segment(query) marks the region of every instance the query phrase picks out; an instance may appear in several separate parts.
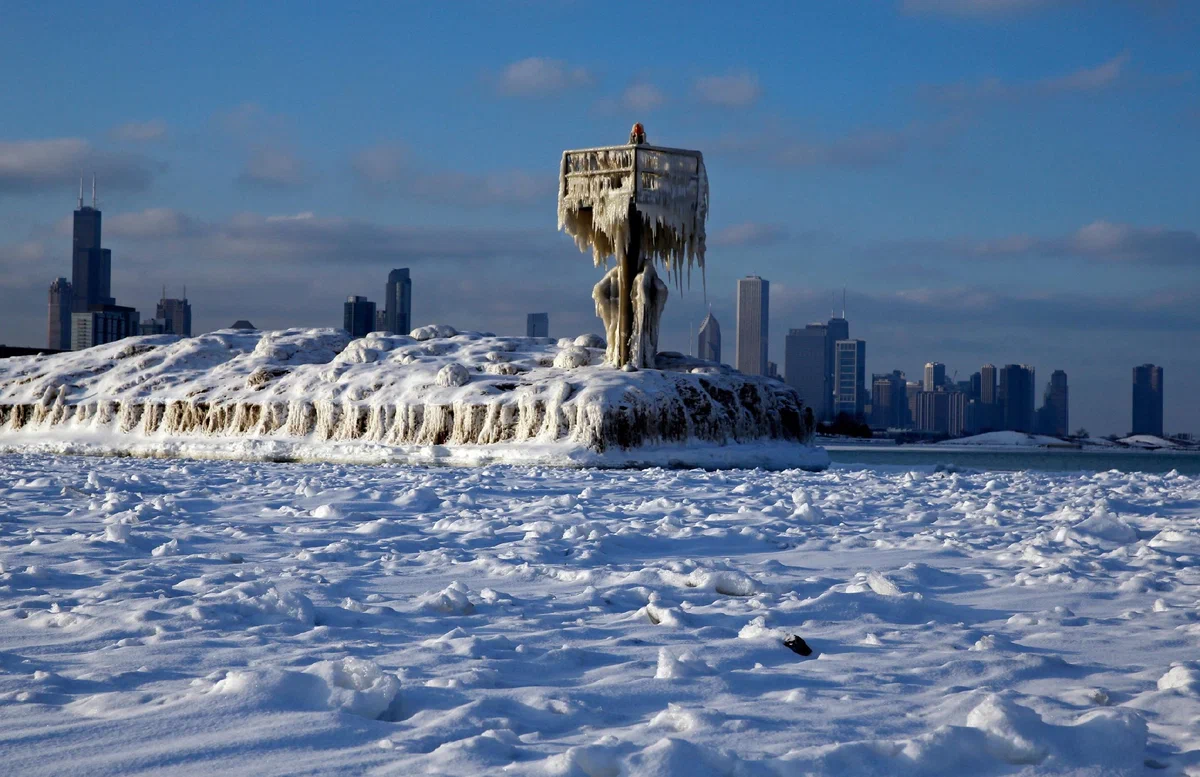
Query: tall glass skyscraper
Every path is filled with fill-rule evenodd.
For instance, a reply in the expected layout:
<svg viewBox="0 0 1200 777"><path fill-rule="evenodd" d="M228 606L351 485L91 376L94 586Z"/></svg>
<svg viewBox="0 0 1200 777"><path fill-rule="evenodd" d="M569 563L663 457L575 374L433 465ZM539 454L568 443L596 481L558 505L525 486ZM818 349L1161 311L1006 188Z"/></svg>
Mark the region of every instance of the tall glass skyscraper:
<svg viewBox="0 0 1200 777"><path fill-rule="evenodd" d="M344 329L356 338L364 337L373 330L376 320L376 304L361 296L349 296L344 305Z"/></svg>
<svg viewBox="0 0 1200 777"><path fill-rule="evenodd" d="M867 398L865 359L865 340L840 340L835 343L834 414L846 413L857 419L862 419Z"/></svg>
<svg viewBox="0 0 1200 777"><path fill-rule="evenodd" d="M785 341L785 357L784 372L785 382L798 391L806 406L812 409L817 420L824 422L832 420L832 397L833 353L828 336L828 325L813 322L802 329L790 329Z"/></svg>
<svg viewBox="0 0 1200 777"><path fill-rule="evenodd" d="M1163 368L1149 363L1133 368L1132 419L1132 434L1163 436Z"/></svg>
<svg viewBox="0 0 1200 777"><path fill-rule="evenodd" d="M769 281L753 275L737 281L737 328L735 350L735 367L744 374L768 375L768 343Z"/></svg>
<svg viewBox="0 0 1200 777"><path fill-rule="evenodd" d="M102 213L96 207L94 178L92 206L84 206L81 180L78 207L73 217L72 274L72 312L85 312L96 306L115 305L115 301L111 296L111 251L102 248Z"/></svg>
<svg viewBox="0 0 1200 777"><path fill-rule="evenodd" d="M1006 430L1030 433L1034 431L1034 419L1035 373L1034 368L1028 365L1009 364L1000 369L998 397L1002 422L1002 428Z"/></svg>
<svg viewBox="0 0 1200 777"><path fill-rule="evenodd" d="M48 305L48 333L47 348L55 350L70 350L71 342L72 287L66 278L60 277L50 286Z"/></svg>
<svg viewBox="0 0 1200 777"><path fill-rule="evenodd" d="M386 287L385 318L387 331L396 334L408 334L412 331L411 312L411 305L412 285L408 268L403 268L394 269L389 273Z"/></svg>
<svg viewBox="0 0 1200 777"><path fill-rule="evenodd" d="M702 359L721 364L721 330L717 320L710 310L700 325L697 343L697 356Z"/></svg>

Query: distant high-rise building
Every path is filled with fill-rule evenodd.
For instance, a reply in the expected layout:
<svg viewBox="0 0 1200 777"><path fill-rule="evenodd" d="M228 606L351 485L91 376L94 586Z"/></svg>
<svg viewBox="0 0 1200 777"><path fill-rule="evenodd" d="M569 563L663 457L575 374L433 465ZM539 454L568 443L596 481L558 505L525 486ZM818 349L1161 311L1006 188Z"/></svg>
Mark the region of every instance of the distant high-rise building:
<svg viewBox="0 0 1200 777"><path fill-rule="evenodd" d="M969 389L967 392L967 398L968 402L973 401L978 402L982 402L982 376L981 372L975 372L970 376L969 383Z"/></svg>
<svg viewBox="0 0 1200 777"><path fill-rule="evenodd" d="M376 320L376 305L363 296L349 296L344 305L344 329L356 338L364 337L372 331Z"/></svg>
<svg viewBox="0 0 1200 777"><path fill-rule="evenodd" d="M908 418L907 383L904 372L897 370L885 375L874 375L872 379L871 411L871 425L877 428L905 428L909 425Z"/></svg>
<svg viewBox="0 0 1200 777"><path fill-rule="evenodd" d="M998 404L997 374L997 370L995 366L991 364L986 364L981 367L980 373L981 381L980 400L985 404Z"/></svg>
<svg viewBox="0 0 1200 777"><path fill-rule="evenodd" d="M98 345L114 342L121 339L139 334L139 313L135 308L113 305L92 306L88 311L72 313L71 332L72 337L71 350L81 350Z"/></svg>
<svg viewBox="0 0 1200 777"><path fill-rule="evenodd" d="M1052 374L1043 396L1043 405L1037 412L1037 432L1041 434L1064 437L1069 433L1068 398L1067 374L1061 370L1055 370Z"/></svg>
<svg viewBox="0 0 1200 777"><path fill-rule="evenodd" d="M785 381L798 391L806 406L812 408L816 420L826 422L833 420L832 403L833 350L828 338L829 330L826 324L812 323L801 329L790 329L785 340L785 362L784 369Z"/></svg>
<svg viewBox="0 0 1200 777"><path fill-rule="evenodd" d="M143 320L139 325L138 330L138 335L157 335L166 333L166 322L160 318Z"/></svg>
<svg viewBox="0 0 1200 777"><path fill-rule="evenodd" d="M548 313L529 313L527 316L527 326L526 337L549 337L549 322Z"/></svg>
<svg viewBox="0 0 1200 777"><path fill-rule="evenodd" d="M386 310L382 310L377 308L375 322L375 331L386 332L391 332L389 325L388 327Z"/></svg>
<svg viewBox="0 0 1200 777"><path fill-rule="evenodd" d="M1147 363L1133 369L1132 416L1132 434L1152 435L1161 437L1163 433L1163 402L1164 388L1162 367Z"/></svg>
<svg viewBox="0 0 1200 777"><path fill-rule="evenodd" d="M846 413L856 418L862 418L867 398L865 383L866 379L865 360L865 340L840 340L835 345L834 414Z"/></svg>
<svg viewBox="0 0 1200 777"><path fill-rule="evenodd" d="M86 312L95 307L116 304L111 295L111 251L101 248L102 232L102 213L96 206L95 179L93 176L92 206L83 205L83 184L81 179L78 206L73 218L72 263L72 313Z"/></svg>
<svg viewBox="0 0 1200 777"><path fill-rule="evenodd" d="M914 426L917 412L917 404L920 393L923 391L923 381L906 381L906 399L908 411L908 426Z"/></svg>
<svg viewBox="0 0 1200 777"><path fill-rule="evenodd" d="M710 310L702 321L699 329L697 345L697 356L701 359L721 364L721 333L719 324Z"/></svg>
<svg viewBox="0 0 1200 777"><path fill-rule="evenodd" d="M156 318L164 321L164 332L182 337L192 337L192 313L190 304L187 299L166 298L165 293L156 306Z"/></svg>
<svg viewBox="0 0 1200 777"><path fill-rule="evenodd" d="M766 375L771 378L780 379L777 362L772 361L767 361L767 370Z"/></svg>
<svg viewBox="0 0 1200 777"><path fill-rule="evenodd" d="M1035 372L1033 368L1027 365L1008 364L1000 370L998 398L1002 429L1028 433L1034 431L1034 388Z"/></svg>
<svg viewBox="0 0 1200 777"><path fill-rule="evenodd" d="M400 268L391 270L388 276L386 291L385 309L386 317L386 331L398 334L408 334L412 331L411 316L411 307L412 285L408 268Z"/></svg>
<svg viewBox="0 0 1200 777"><path fill-rule="evenodd" d="M737 281L737 328L735 350L735 365L738 370L746 374L767 375L769 292L769 282L757 276L752 275Z"/></svg>
<svg viewBox="0 0 1200 777"><path fill-rule="evenodd" d="M917 397L914 425L917 430L931 433L958 436L963 433L966 419L966 394L958 391L937 390L935 391L920 391Z"/></svg>
<svg viewBox="0 0 1200 777"><path fill-rule="evenodd" d="M946 369L944 364L939 362L928 362L924 368L924 391L929 392L945 387L946 383Z"/></svg>
<svg viewBox="0 0 1200 777"><path fill-rule="evenodd" d="M71 342L72 287L66 278L60 277L50 286L48 308L48 333L47 348L55 350L70 350Z"/></svg>

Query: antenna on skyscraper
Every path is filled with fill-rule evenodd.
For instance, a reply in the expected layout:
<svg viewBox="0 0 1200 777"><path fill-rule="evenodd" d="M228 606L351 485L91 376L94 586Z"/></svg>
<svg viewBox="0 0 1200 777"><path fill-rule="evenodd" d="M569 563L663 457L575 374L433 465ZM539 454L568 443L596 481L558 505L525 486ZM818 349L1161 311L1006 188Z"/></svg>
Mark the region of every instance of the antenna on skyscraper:
<svg viewBox="0 0 1200 777"><path fill-rule="evenodd" d="M92 185L92 205L93 209L97 209L96 183L96 176L93 172Z"/></svg>
<svg viewBox="0 0 1200 777"><path fill-rule="evenodd" d="M81 209L83 208L83 175L82 172L80 178L79 189L78 208Z"/></svg>
<svg viewBox="0 0 1200 777"><path fill-rule="evenodd" d="M843 307L842 318L845 319L846 315L846 288L844 285L843 290Z"/></svg>

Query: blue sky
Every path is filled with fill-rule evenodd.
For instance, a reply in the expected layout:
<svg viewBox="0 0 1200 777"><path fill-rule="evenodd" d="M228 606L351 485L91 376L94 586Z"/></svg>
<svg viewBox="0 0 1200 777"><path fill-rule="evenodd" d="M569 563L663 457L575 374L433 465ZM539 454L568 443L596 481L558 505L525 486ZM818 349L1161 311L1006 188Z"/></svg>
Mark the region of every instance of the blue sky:
<svg viewBox="0 0 1200 777"><path fill-rule="evenodd" d="M1200 432L1200 337L1200 81L1200 4L1162 0L875 0L868 2L757 3L747 12L723 3L650 3L604 7L568 2L376 4L258 3L2 3L0 31L0 343L43 345L47 285L70 270L68 218L81 171L97 171L118 301L151 313L160 288L187 285L198 331L248 318L261 327L340 324L341 301L354 292L379 300L388 268L408 265L414 274L414 320L519 333L527 311L549 310L555 336L599 330L588 294L598 272L555 227L554 180L562 148L622 142L635 119L645 123L651 142L703 150L713 190L706 285L671 291L661 347L683 349L709 303L723 326L728 361L733 358L733 282L751 272L771 280L771 356L781 363L786 329L825 317L845 284L852 335L867 340L868 370L918 373L925 360L940 360L963 379L984 362L1033 364L1040 384L1061 367L1071 378L1072 424L1099 433L1128 431L1131 367L1148 360L1166 367L1167 429Z"/></svg>

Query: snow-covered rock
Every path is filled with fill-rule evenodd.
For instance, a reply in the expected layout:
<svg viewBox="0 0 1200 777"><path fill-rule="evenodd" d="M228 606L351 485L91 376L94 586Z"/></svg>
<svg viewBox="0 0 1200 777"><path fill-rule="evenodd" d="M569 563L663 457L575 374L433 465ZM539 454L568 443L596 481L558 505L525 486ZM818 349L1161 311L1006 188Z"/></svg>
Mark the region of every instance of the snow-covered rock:
<svg viewBox="0 0 1200 777"><path fill-rule="evenodd" d="M438 325L416 328L410 336L375 333L354 341L341 329L294 329L272 332L225 330L185 339L167 335L132 338L78 352L0 360L0 446L60 445L70 449L165 455L473 463L512 461L581 465L755 466L820 469L829 464L825 452L809 447L803 405L796 391L782 383L673 353L658 353L655 368L625 373L602 365L604 341L594 335L563 339L500 337Z"/></svg>

